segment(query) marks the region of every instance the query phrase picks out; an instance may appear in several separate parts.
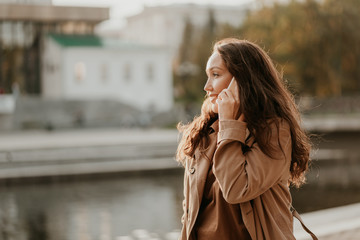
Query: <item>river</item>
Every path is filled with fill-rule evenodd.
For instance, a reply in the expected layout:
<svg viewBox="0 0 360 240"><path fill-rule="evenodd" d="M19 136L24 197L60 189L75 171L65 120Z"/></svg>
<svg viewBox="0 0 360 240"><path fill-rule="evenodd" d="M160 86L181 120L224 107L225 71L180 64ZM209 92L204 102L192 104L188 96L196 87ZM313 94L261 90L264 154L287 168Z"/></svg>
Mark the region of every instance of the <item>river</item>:
<svg viewBox="0 0 360 240"><path fill-rule="evenodd" d="M172 171L151 172L131 174L61 178L46 178L33 180L9 181L2 182L0 186L0 212L1 234L0 239L10 240L108 240L127 239L119 237L131 235L135 229L144 229L161 237L170 232L177 231L181 228L180 220L182 213L183 183L182 170L170 170ZM360 202L360 187L332 187L316 186L312 184L297 190L292 189L294 205L300 212L305 212L325 208L343 205L349 203Z"/></svg>

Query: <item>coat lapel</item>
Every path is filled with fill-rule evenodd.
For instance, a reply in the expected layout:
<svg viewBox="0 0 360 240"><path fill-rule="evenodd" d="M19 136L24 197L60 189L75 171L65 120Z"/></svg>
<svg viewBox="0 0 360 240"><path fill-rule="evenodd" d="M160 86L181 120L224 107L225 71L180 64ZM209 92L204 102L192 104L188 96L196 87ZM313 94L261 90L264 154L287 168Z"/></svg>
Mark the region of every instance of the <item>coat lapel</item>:
<svg viewBox="0 0 360 240"><path fill-rule="evenodd" d="M205 184L212 159L217 146L217 141L216 136L218 135L214 133L210 135L210 142L209 146L205 149L203 150L199 150L199 161L197 161L198 168L200 171L198 175L197 173L197 193L199 201L199 206L200 206L205 186Z"/></svg>
<svg viewBox="0 0 360 240"><path fill-rule="evenodd" d="M195 177L195 191L192 191L193 197L192 204L193 204L192 208L190 221L189 228L189 232L191 232L198 214L201 203L208 171L210 167L211 161L217 145L216 133L214 133L209 135L210 139L210 144L206 149L202 150L196 149L195 154L195 172L196 170Z"/></svg>

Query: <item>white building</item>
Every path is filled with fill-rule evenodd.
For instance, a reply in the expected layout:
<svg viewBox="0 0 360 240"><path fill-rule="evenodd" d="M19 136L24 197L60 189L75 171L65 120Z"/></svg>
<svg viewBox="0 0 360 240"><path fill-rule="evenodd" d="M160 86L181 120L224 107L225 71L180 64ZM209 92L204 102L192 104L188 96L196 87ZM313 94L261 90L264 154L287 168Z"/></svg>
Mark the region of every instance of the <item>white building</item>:
<svg viewBox="0 0 360 240"><path fill-rule="evenodd" d="M121 101L142 110L166 111L171 109L173 105L173 90L171 66L171 54L168 48L141 45L122 42L113 42L94 36L57 35L51 34L46 39L44 48L42 78L42 93L45 98L61 99L68 100L103 100L105 99Z"/></svg>
<svg viewBox="0 0 360 240"><path fill-rule="evenodd" d="M186 20L189 19L196 28L202 27L208 22L210 9L213 11L214 17L217 23L222 24L226 23L236 27L241 24L247 13L252 6L251 4L232 6L222 6L218 5L214 6L208 5L184 4L174 4L172 5L157 6L151 7L146 7L141 13L127 18L127 24L121 34L123 38L133 41L150 44L159 45L164 45L169 46L174 49L177 49L181 42Z"/></svg>
<svg viewBox="0 0 360 240"><path fill-rule="evenodd" d="M0 3L4 3L17 4L26 4L43 5L50 5L52 4L52 0L0 0Z"/></svg>
<svg viewBox="0 0 360 240"><path fill-rule="evenodd" d="M109 19L109 8L82 7L64 6L53 6L50 0L0 0L0 66L10 66L7 68L2 68L0 72L0 79L6 79L2 82L5 93L11 93L11 85L16 82L23 93L37 95L41 93L41 71L39 62L42 62L41 56L42 48L43 36L48 33L67 34L93 34L95 26L99 23Z"/></svg>

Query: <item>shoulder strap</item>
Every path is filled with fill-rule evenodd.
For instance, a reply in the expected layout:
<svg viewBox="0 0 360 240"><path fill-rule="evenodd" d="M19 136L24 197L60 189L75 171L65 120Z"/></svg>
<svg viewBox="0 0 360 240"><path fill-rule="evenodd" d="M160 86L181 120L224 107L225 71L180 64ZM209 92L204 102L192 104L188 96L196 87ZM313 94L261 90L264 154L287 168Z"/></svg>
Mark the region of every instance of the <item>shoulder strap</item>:
<svg viewBox="0 0 360 240"><path fill-rule="evenodd" d="M292 205L290 209L290 210L295 218L297 218L301 224L303 228L306 232L310 234L313 240L318 240L318 239L315 235L315 234L310 231L305 225L302 220L299 214Z"/></svg>

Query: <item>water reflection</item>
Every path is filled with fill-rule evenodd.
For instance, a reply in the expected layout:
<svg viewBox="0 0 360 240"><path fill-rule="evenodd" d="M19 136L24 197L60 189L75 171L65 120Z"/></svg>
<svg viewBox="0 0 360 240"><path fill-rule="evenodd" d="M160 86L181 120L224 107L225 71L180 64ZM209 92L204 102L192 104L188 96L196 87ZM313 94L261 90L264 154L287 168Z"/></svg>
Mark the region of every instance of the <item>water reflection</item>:
<svg viewBox="0 0 360 240"><path fill-rule="evenodd" d="M61 240L65 239L70 240L114 239L118 236L127 235L135 229L145 229L162 234L180 228L180 224L182 193L182 171L141 176L132 176L103 179L92 179L76 181L65 181L23 185L3 186L0 194L1 204L1 223L2 239L12 239Z"/></svg>
<svg viewBox="0 0 360 240"><path fill-rule="evenodd" d="M10 183L2 183L0 195L0 220L1 224L0 239L11 240L103 240L128 239L118 237L133 234L141 235L143 230L133 231L137 229L144 229L163 237L166 233L181 228L180 221L182 213L182 192L183 174L182 170L122 176L92 177L79 179L55 180L47 179L39 183L22 182L18 184ZM359 185L349 186L329 186L309 184L299 190L292 189L294 205L300 212L305 212L352 203L360 202L360 189Z"/></svg>
<svg viewBox="0 0 360 240"><path fill-rule="evenodd" d="M20 230L24 227L20 226L18 212L18 207L15 201L15 195L11 192L5 192L0 195L0 223L1 229L0 233L1 239L10 240L15 239L26 239L26 235L24 235L25 233Z"/></svg>
<svg viewBox="0 0 360 240"><path fill-rule="evenodd" d="M41 212L33 212L33 214L28 214L26 220L25 226L28 231L29 236L28 237L29 240L46 239L48 239L47 232L47 217L44 212L40 211Z"/></svg>

